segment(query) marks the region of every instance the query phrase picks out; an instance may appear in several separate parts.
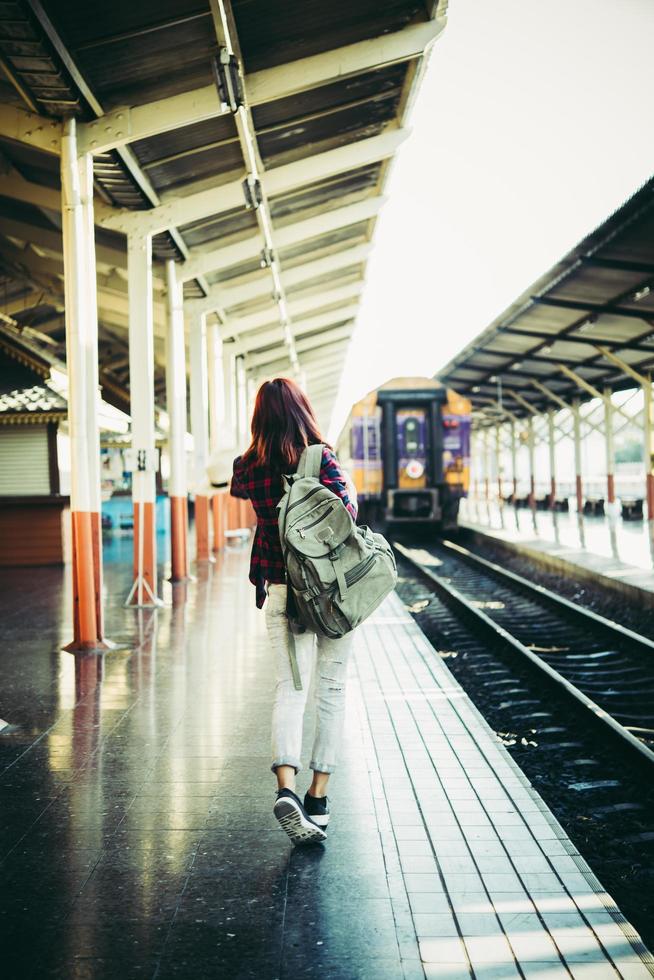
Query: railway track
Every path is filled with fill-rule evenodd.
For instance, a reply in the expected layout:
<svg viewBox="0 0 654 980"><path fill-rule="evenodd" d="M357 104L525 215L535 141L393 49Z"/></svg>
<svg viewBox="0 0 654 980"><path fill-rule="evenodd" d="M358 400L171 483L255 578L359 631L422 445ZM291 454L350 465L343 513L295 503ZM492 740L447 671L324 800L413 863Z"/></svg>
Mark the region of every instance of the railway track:
<svg viewBox="0 0 654 980"><path fill-rule="evenodd" d="M575 604L551 591L472 553L454 542L445 541L428 549L408 547L400 542L393 542L397 551L419 576L428 581L439 599L454 613L465 621L468 628L536 672L563 698L582 708L585 719L596 725L634 759L651 766L654 762L654 641Z"/></svg>

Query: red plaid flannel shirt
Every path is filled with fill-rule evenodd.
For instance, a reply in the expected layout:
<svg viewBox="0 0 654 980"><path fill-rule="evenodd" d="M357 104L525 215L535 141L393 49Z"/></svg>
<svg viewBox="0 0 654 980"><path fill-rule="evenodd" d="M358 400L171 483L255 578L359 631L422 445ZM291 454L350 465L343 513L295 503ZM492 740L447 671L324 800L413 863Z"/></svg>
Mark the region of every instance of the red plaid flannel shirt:
<svg viewBox="0 0 654 980"><path fill-rule="evenodd" d="M283 494L281 473L267 467L244 464L240 456L234 461L230 492L232 496L251 500L257 515L257 526L252 549L249 578L256 588L256 604L261 609L265 600L265 582L285 583L285 572L279 536L277 506ZM349 499L344 474L333 451L324 447L319 479L321 483L342 499L345 505L355 519L357 515L356 505Z"/></svg>

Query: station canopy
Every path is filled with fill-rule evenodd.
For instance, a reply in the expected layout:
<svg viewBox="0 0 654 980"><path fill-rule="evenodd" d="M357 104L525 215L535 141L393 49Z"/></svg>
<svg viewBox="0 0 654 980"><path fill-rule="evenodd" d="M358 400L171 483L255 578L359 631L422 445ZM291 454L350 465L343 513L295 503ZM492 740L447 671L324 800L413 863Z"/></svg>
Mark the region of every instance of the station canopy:
<svg viewBox="0 0 654 980"><path fill-rule="evenodd" d="M632 388L647 379L654 368L654 179L649 182L521 296L436 376L445 384L470 398L479 423L497 416L502 407L519 417L571 402L576 396L583 400L594 397L608 387L613 391Z"/></svg>
<svg viewBox="0 0 654 980"><path fill-rule="evenodd" d="M100 381L106 398L124 405L129 382L126 236L153 236L156 399L163 405L165 317L163 260L173 258L183 264L185 305L218 317L223 338L254 380L293 370L303 375L323 421L329 417L356 317L375 225L393 156L407 135L405 123L431 44L445 26L447 0L283 0L148 0L72 3L67 0L8 0L0 10L0 330L21 332L60 360L66 355L59 162L62 118L76 117L79 150L94 153L96 245L98 284Z"/></svg>

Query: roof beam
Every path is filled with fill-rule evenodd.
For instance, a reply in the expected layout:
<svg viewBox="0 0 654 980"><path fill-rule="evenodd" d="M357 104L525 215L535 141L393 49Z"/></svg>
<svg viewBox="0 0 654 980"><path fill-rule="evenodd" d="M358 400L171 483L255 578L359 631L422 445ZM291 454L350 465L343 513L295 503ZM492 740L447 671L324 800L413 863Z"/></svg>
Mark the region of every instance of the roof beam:
<svg viewBox="0 0 654 980"><path fill-rule="evenodd" d="M294 322L296 318L308 315L313 311L319 312L322 307L344 305L350 305L353 299L360 294L363 287L362 280L337 288L296 299L291 298L288 305L290 314ZM231 321L228 328L223 330L224 335L228 337L234 334L240 337L250 331L262 327L273 326L274 318L270 309L263 310Z"/></svg>
<svg viewBox="0 0 654 980"><path fill-rule="evenodd" d="M319 350L306 354L302 360L302 368L306 373L308 379L318 377L325 373L333 370L340 371L344 358L344 354L349 344L349 339L333 345L329 352ZM280 344L279 357L276 361L268 363L265 367L265 374L275 373L288 369L289 363L288 356L284 353L284 349Z"/></svg>
<svg viewBox="0 0 654 980"><path fill-rule="evenodd" d="M299 340L297 330L293 329L296 339L296 347L298 354L350 338L353 330L353 323L306 337L304 340ZM276 347L262 352L246 355L246 365L249 369L258 367L279 360L280 348Z"/></svg>
<svg viewBox="0 0 654 980"><path fill-rule="evenodd" d="M597 345L597 349L599 353L617 367L628 376L632 377L638 384L643 385L647 383L649 379L640 373L631 365L626 362L611 351L601 345Z"/></svg>
<svg viewBox="0 0 654 980"><path fill-rule="evenodd" d="M300 221L275 230L275 239L278 249L286 248L337 230L375 217L387 199L380 195ZM178 278L182 281L188 281L200 275L224 269L257 256L261 252L263 241L259 233L234 244L206 252L192 251L189 260L177 266Z"/></svg>
<svg viewBox="0 0 654 980"><path fill-rule="evenodd" d="M539 414L537 410L524 398L516 391L514 389L503 387L503 394L507 395L516 401L526 410L533 415Z"/></svg>
<svg viewBox="0 0 654 980"><path fill-rule="evenodd" d="M654 321L654 311L640 311L623 307L562 299L544 296L540 297L531 297L536 304L558 308L584 312L589 314L606 315L642 319L649 323L648 316Z"/></svg>
<svg viewBox="0 0 654 980"><path fill-rule="evenodd" d="M419 57L443 30L444 20L438 20L408 26L397 32L350 45L246 75L244 81L248 104L254 106L277 100L363 72ZM194 124L224 114L215 86L211 85L140 106L116 108L95 121L79 125L79 152L99 153L165 132Z"/></svg>
<svg viewBox="0 0 654 980"><path fill-rule="evenodd" d="M358 304L351 304L326 313L322 313L293 321L294 335L297 337L327 328L335 324L341 324L355 319L358 312ZM235 350L236 354L246 353L268 347L280 341L280 328L276 326L270 330L260 333L253 333L237 344Z"/></svg>
<svg viewBox="0 0 654 980"><path fill-rule="evenodd" d="M39 150L58 155L60 151L61 141L61 121L50 118L44 117L15 106L4 103L0 105L0 135L4 138L31 146Z"/></svg>
<svg viewBox="0 0 654 980"><path fill-rule="evenodd" d="M582 259L583 264L595 267L619 271L648 274L654 274L654 264L629 260L621 260L597 257L598 256L584 256Z"/></svg>
<svg viewBox="0 0 654 980"><path fill-rule="evenodd" d="M397 129L271 169L260 176L265 194L272 197L320 180L385 159L393 155L410 132L406 129ZM125 233L158 234L174 226L191 222L245 205L241 180L235 180L225 184L182 197L174 197L148 211L130 211L126 209L111 209L111 214L104 213L97 222L100 226Z"/></svg>
<svg viewBox="0 0 654 980"><path fill-rule="evenodd" d="M366 261L373 246L369 242L350 249L345 249L309 263L293 267L280 275L285 288L300 286L304 283L320 276L339 271L348 267ZM271 294L271 282L267 275L240 286L224 289L218 286L216 295L220 296L221 308L227 309Z"/></svg>
<svg viewBox="0 0 654 980"><path fill-rule="evenodd" d="M654 354L654 347L645 345L641 342L637 342L635 338L632 340L611 338L583 337L570 334L560 335L542 331L523 330L516 328L506 328L502 327L500 333L536 339L542 339L546 341L546 345L551 347L557 342L589 346L596 348L598 343L608 345L614 350L625 349L640 351ZM636 337L641 337L640 332Z"/></svg>

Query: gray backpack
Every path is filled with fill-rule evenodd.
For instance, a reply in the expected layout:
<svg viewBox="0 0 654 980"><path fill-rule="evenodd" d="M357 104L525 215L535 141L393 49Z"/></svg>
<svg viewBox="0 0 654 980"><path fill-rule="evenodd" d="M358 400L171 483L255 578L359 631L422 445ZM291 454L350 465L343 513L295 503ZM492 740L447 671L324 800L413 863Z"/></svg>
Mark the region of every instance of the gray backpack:
<svg viewBox="0 0 654 980"><path fill-rule="evenodd" d="M305 448L295 474L284 477L285 493L278 505L280 537L287 579L290 640L290 657L295 687L302 689L295 656L293 634L308 630L337 640L352 630L370 615L396 585L397 573L393 551L384 537L363 526L357 526L341 499L319 481L324 445L318 444Z"/></svg>

